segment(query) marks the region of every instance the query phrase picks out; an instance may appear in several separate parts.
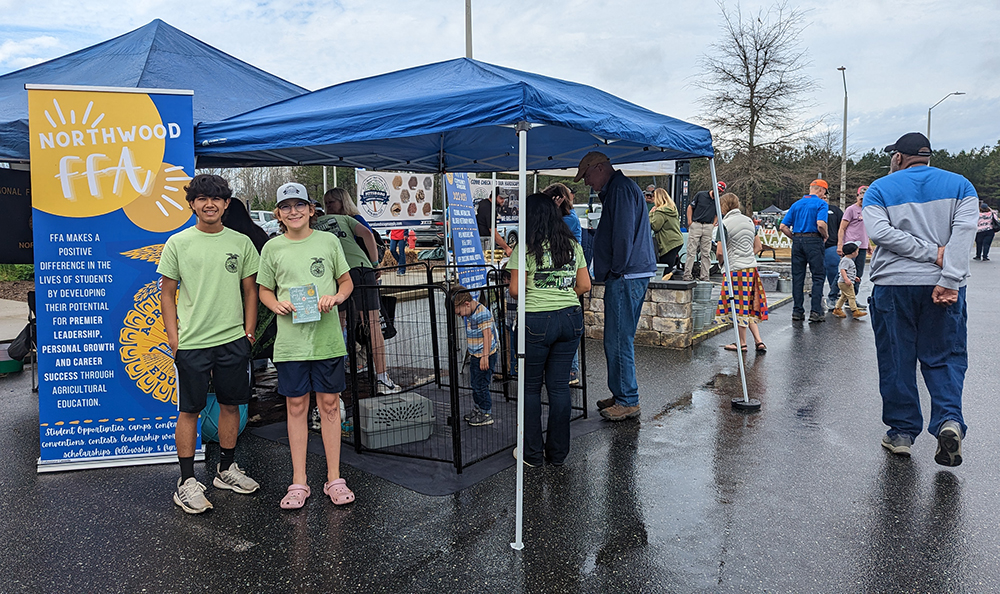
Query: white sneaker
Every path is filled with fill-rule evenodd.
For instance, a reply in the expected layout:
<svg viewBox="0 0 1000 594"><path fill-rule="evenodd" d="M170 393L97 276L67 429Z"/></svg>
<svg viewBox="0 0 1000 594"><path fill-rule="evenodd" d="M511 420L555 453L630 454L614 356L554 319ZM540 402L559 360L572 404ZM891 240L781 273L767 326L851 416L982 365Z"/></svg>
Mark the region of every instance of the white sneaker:
<svg viewBox="0 0 1000 594"><path fill-rule="evenodd" d="M401 392L403 388L396 384L386 375L377 379L377 393L382 394L391 394Z"/></svg>
<svg viewBox="0 0 1000 594"><path fill-rule="evenodd" d="M177 489L173 495L174 502L185 512L189 514L199 514L213 508L213 506L204 495L205 485L199 482L192 476L182 483L179 478L177 482Z"/></svg>
<svg viewBox="0 0 1000 594"><path fill-rule="evenodd" d="M213 481L214 486L221 489L228 489L241 494L249 494L259 489L260 485L250 477L234 462L227 471L219 472L217 465L217 475Z"/></svg>

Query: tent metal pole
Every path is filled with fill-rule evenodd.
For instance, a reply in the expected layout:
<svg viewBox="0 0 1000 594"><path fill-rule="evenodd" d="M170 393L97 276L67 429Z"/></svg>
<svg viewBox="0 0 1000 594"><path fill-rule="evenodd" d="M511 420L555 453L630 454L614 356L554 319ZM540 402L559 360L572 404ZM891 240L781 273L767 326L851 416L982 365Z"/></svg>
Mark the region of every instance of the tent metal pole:
<svg viewBox="0 0 1000 594"><path fill-rule="evenodd" d="M497 215L496 208L497 197L499 194L497 183L496 173L492 173L492 184L491 191L493 195L491 198L491 230L492 232L490 236L490 259L492 263L496 249L495 238L497 234L497 226L496 219Z"/></svg>
<svg viewBox="0 0 1000 594"><path fill-rule="evenodd" d="M525 229L525 200L527 184L526 173L527 135L530 125L526 122L519 122L517 126L519 145L519 190L521 198L518 211L518 232L519 244L517 264L517 281L520 292L517 302L517 354L518 358L517 403L517 420L516 507L515 540L510 546L516 550L522 550L524 546L522 539L523 530L524 468L523 460L524 428L524 394L525 368L524 364L525 332L524 328L525 316L526 263L525 258L526 251L523 240L526 236Z"/></svg>
<svg viewBox="0 0 1000 594"><path fill-rule="evenodd" d="M322 168L323 186L323 195L325 195L328 190L327 171L327 166L324 165Z"/></svg>
<svg viewBox="0 0 1000 594"><path fill-rule="evenodd" d="M748 395L744 360L739 337L737 316L734 293L731 280L732 279L723 224L723 214L721 210L720 197L718 193L718 183L714 159L710 157L709 162L712 181L712 191L715 197L715 204L718 220L720 241L722 246L724 269L723 291L727 283L730 287L729 294L730 314L732 319L740 371L744 403L749 404L750 402Z"/></svg>

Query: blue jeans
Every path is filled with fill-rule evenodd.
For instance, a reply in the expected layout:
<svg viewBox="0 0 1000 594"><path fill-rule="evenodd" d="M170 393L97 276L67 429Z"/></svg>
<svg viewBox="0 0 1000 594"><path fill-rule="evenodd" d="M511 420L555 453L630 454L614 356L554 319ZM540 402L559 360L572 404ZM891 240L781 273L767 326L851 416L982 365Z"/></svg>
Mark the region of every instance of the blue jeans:
<svg viewBox="0 0 1000 594"><path fill-rule="evenodd" d="M823 310L822 302L825 270L823 240L820 236L814 237L797 237L793 239L791 256L793 293L793 314L804 314L803 302L804 298L803 283L805 279L806 267L808 263L812 278L811 311L822 314Z"/></svg>
<svg viewBox="0 0 1000 594"><path fill-rule="evenodd" d="M839 263L841 258L837 253L837 246L835 245L830 247L824 248L825 258L825 271L826 279L830 286L830 290L827 297L834 302L840 297L840 291L837 284L839 281Z"/></svg>
<svg viewBox="0 0 1000 594"><path fill-rule="evenodd" d="M931 411L928 432L936 436L943 421L954 420L960 424L964 435L966 430L962 412L962 392L966 370L968 366L966 288L960 288L957 302L947 307L934 304L930 299L934 286L897 286L875 285L869 304L875 339L880 391L883 403L882 421L889 427L888 435L904 434L914 439L921 433L923 424L916 378L916 368L918 360L931 400Z"/></svg>
<svg viewBox="0 0 1000 594"><path fill-rule="evenodd" d="M397 240L393 239L390 240L389 250L390 252L396 260L398 265L398 272L405 273L406 255L405 257L406 237L404 234L404 239Z"/></svg>
<svg viewBox="0 0 1000 594"><path fill-rule="evenodd" d="M608 386L616 402L624 406L638 406L639 400L634 354L634 340L642 305L650 278L627 279L620 277L607 280L605 284L604 297L605 318L603 339L608 371Z"/></svg>
<svg viewBox="0 0 1000 594"><path fill-rule="evenodd" d="M577 349L583 332L583 314L580 305L547 312L526 312L525 317L525 391L524 414L524 460L535 465L542 462L543 451L550 461L556 464L562 463L570 451L571 392L568 382L573 356ZM541 419L541 390L544 381L549 403L546 441L543 446Z"/></svg>
<svg viewBox="0 0 1000 594"><path fill-rule="evenodd" d="M516 328L511 328L509 333L510 369L510 374L512 377L516 377L518 372L517 349L517 332Z"/></svg>
<svg viewBox="0 0 1000 594"><path fill-rule="evenodd" d="M473 400L476 407L484 413L491 413L492 405L490 390L493 370L496 366L497 362L498 352L489 356L489 369L485 370L480 370L480 357L473 355L470 358L470 379L473 395Z"/></svg>

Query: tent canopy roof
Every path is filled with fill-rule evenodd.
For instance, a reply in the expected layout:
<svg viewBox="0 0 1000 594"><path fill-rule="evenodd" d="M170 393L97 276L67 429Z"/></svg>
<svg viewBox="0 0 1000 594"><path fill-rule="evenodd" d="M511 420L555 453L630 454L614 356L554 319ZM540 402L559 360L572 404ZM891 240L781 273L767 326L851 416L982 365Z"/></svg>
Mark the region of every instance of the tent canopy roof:
<svg viewBox="0 0 1000 594"><path fill-rule="evenodd" d="M28 105L24 84L48 84L138 88L189 89L194 91L193 108L195 122L218 120L307 92L307 90L241 61L157 19L142 27L112 39L43 63L0 76L0 160L29 160L27 131Z"/></svg>
<svg viewBox="0 0 1000 594"><path fill-rule="evenodd" d="M529 170L575 167L586 151L602 150L615 164L713 156L711 136L707 129L650 111L592 87L461 58L339 84L217 122L202 122L195 132L199 166L332 165L386 170L476 172L509 171L518 169L518 145L514 126L523 121L530 124L527 164Z"/></svg>

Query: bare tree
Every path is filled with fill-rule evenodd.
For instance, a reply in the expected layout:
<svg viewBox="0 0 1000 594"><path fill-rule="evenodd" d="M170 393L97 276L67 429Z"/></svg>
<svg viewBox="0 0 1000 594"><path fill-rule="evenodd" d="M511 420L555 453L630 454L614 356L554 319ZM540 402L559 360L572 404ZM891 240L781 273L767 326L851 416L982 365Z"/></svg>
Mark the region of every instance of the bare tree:
<svg viewBox="0 0 1000 594"><path fill-rule="evenodd" d="M806 12L790 8L784 0L751 14L744 14L738 2L732 9L720 0L718 4L723 18L722 35L700 62L704 73L696 84L708 92L703 98L704 120L721 148L732 153L727 162L726 181L751 204L773 173L771 152L788 147L801 140L814 123L801 121L802 112L812 106L805 94L817 84L803 72L808 63L799 39L806 25Z"/></svg>
<svg viewBox="0 0 1000 594"><path fill-rule="evenodd" d="M219 175L228 181L235 197L242 199L249 203L252 209L263 209L268 210L274 206L277 190L285 182L294 181L291 167L249 167L247 168L223 168L199 169L196 173L209 173Z"/></svg>

